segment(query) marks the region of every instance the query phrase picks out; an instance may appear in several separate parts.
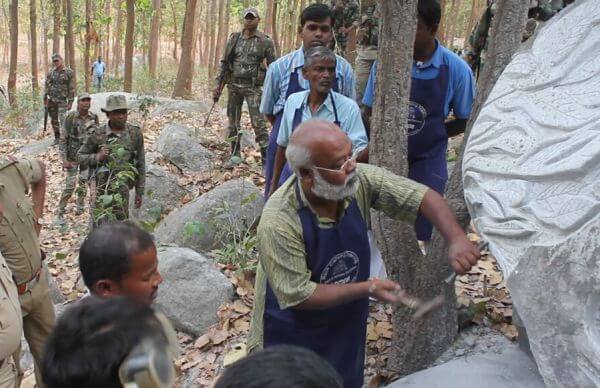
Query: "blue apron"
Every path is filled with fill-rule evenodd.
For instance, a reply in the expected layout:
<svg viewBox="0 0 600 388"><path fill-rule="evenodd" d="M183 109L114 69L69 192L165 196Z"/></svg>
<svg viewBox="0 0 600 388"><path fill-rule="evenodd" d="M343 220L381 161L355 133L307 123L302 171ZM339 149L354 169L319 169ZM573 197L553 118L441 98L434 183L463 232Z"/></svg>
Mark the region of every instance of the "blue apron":
<svg viewBox="0 0 600 388"><path fill-rule="evenodd" d="M292 127L292 133L302 122L302 118L304 107L304 103L300 107L295 110L294 115ZM278 183L278 188L292 175L292 171L289 166L287 162L286 162L282 170ZM335 119L334 124L341 128L341 124L339 119L335 102L331 91L329 95L330 96L334 113Z"/></svg>
<svg viewBox="0 0 600 388"><path fill-rule="evenodd" d="M430 80L412 78L411 93L409 110L408 145L409 178L425 185L443 195L447 178L446 153L448 141L447 133L444 125L445 119L444 110L448 79L448 67L444 64L439 67L438 77ZM431 238L433 225L419 212L415 225L418 240L427 241Z"/></svg>
<svg viewBox="0 0 600 388"><path fill-rule="evenodd" d="M264 319L264 347L285 344L295 345L311 349L332 364L344 379L344 388L359 388L363 385L366 330L368 311L368 297L324 310L298 310L293 308L281 309L269 284L267 284ZM369 278L370 250L366 225L355 198L341 217L332 228L323 229L319 228L317 219L308 206L302 203L297 182L295 186L297 200L301 207L298 211L302 226L308 267L311 271L311 281L323 284L343 284L365 281Z"/></svg>
<svg viewBox="0 0 600 388"><path fill-rule="evenodd" d="M270 184L273 174L274 163L277 147L277 139L283 115L283 109L275 115L275 120L269 138L265 170L265 186L264 197L266 201L270 188ZM285 101L291 95L298 92L307 90L300 86L299 79L298 70L304 66L299 67L294 69L291 75L286 92ZM333 86L333 90L337 92L338 90L337 78Z"/></svg>

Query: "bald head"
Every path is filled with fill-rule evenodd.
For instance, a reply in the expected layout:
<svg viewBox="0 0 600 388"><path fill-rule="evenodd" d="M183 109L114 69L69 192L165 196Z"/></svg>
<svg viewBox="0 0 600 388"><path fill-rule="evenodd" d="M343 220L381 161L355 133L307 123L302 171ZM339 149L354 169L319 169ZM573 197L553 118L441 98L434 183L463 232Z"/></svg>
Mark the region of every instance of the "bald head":
<svg viewBox="0 0 600 388"><path fill-rule="evenodd" d="M346 133L341 130L338 126L331 122L317 119L313 119L301 123L293 132L286 150L286 157L290 165L294 171L304 167L309 167L313 165L327 166L333 163L340 157L344 157L352 146L351 142Z"/></svg>

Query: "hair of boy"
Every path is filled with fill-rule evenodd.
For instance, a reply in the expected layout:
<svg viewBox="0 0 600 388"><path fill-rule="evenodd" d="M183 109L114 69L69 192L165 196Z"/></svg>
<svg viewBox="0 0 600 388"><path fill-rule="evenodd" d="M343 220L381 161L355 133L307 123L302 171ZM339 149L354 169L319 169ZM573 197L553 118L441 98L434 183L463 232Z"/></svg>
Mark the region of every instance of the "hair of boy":
<svg viewBox="0 0 600 388"><path fill-rule="evenodd" d="M418 18L425 24L430 27L436 26L440 24L441 18L441 8L440 4L438 0L419 0L417 8L418 10Z"/></svg>
<svg viewBox="0 0 600 388"><path fill-rule="evenodd" d="M100 280L104 279L119 282L131 269L132 256L155 245L152 236L147 232L131 222L116 222L103 225L93 230L84 241L79 252L79 265L85 285L90 289Z"/></svg>
<svg viewBox="0 0 600 388"><path fill-rule="evenodd" d="M292 388L342 388L343 384L341 377L331 365L311 350L295 346L285 345L278 345L255 352L227 368L213 388L277 388L281 387Z"/></svg>
<svg viewBox="0 0 600 388"><path fill-rule="evenodd" d="M328 5L319 3L315 3L308 6L303 10L300 16L300 23L302 28L306 23L308 21L318 22L323 21L328 18L330 19L331 23L333 23L333 15L331 9Z"/></svg>
<svg viewBox="0 0 600 388"><path fill-rule="evenodd" d="M151 307L133 301L123 297L117 297L106 299L90 296L73 305L59 318L55 327L46 344L42 366L42 375L45 386L49 388L74 388L78 387L95 388L122 388L119 376L119 369L122 363L135 347L143 341L150 340L157 344L167 344L168 340L161 324Z"/></svg>

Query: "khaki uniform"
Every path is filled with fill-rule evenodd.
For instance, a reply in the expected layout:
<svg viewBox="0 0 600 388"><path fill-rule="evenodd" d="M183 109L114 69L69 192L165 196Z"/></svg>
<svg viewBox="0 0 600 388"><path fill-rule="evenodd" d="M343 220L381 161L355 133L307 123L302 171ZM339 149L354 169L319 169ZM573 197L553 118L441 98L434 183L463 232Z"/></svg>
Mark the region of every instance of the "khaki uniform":
<svg viewBox="0 0 600 388"><path fill-rule="evenodd" d="M357 34L357 54L355 62L355 71L357 82L357 101L361 104L370 73L371 67L377 58L378 46L379 22L379 5L374 1L362 1L362 14L359 28Z"/></svg>
<svg viewBox="0 0 600 388"><path fill-rule="evenodd" d="M0 225L0 249L11 271L16 284L24 289L19 298L23 320L23 330L35 362L35 370L38 386L42 386L40 368L44 345L54 326L55 316L53 304L50 297L46 271L42 265L42 260L39 241L35 228L36 216L33 209L31 200L26 196L30 185L43 179L41 164L35 160L18 160L1 157L0 162L0 202L3 206L3 213Z"/></svg>
<svg viewBox="0 0 600 388"><path fill-rule="evenodd" d="M75 87L73 71L70 68L64 67L60 70L53 69L46 75L45 88L45 95L48 100L47 107L56 140L60 139L60 128L64 126L65 117L67 110L69 104L73 102L75 94Z"/></svg>
<svg viewBox="0 0 600 388"><path fill-rule="evenodd" d="M19 348L23 330L22 317L16 285L12 277L12 273L9 268L2 254L0 252L0 388L12 388L16 386L17 378L17 371L12 355Z"/></svg>
<svg viewBox="0 0 600 388"><path fill-rule="evenodd" d="M334 46L337 45L337 53L343 57L347 58L346 48L347 50L347 34L340 31L341 27L349 28L354 25L359 26L360 13L358 3L354 0L343 0L340 6L337 5L337 0L332 1L333 27L335 39ZM329 47L333 49L336 47Z"/></svg>
<svg viewBox="0 0 600 388"><path fill-rule="evenodd" d="M81 211L86 196L88 171L86 167L79 165L77 157L78 152L88 134L89 129L99 124L97 115L93 113L89 112L84 116L77 111L68 114L65 120L65 129L61 138L60 148L63 161L74 162L78 165L67 169L66 185L60 199L58 207L59 214L63 214L68 201L75 190L78 185L77 194L77 201L78 211Z"/></svg>
<svg viewBox="0 0 600 388"><path fill-rule="evenodd" d="M139 127L128 123L122 132L113 132L108 123L91 129L83 145L78 152L78 158L82 168L91 168L91 178L95 180L95 191L92 195L92 213L95 226L110 221L121 221L129 218L129 190L135 186L136 195L144 193L145 181L145 156L143 135ZM96 155L104 144L110 148L109 158L104 161L98 163ZM133 179L125 179L121 173L130 174Z"/></svg>
<svg viewBox="0 0 600 388"><path fill-rule="evenodd" d="M228 97L227 110L229 133L227 138L232 139L232 155L240 156L240 141L241 137L239 133L242 107L244 100L246 100L252 124L255 131L257 142L263 151L267 149L269 136L265 118L259 111L263 84L267 68L275 59L274 43L269 36L258 31L253 36L247 37L242 33L235 33L230 36L222 59L219 73L217 77L217 86L224 82L228 84Z"/></svg>

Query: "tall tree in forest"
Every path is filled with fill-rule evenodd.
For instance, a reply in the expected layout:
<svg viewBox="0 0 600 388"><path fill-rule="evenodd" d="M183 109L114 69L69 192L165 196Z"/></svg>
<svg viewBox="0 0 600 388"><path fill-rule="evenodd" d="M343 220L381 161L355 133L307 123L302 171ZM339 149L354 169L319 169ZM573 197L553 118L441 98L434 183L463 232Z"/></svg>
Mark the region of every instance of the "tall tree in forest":
<svg viewBox="0 0 600 388"><path fill-rule="evenodd" d="M86 29L85 45L84 52L84 68L85 90L88 93L90 89L90 80L91 76L90 71L91 66L90 59L91 28L92 19L91 10L91 0L85 0Z"/></svg>
<svg viewBox="0 0 600 388"><path fill-rule="evenodd" d="M125 92L131 92L132 90L133 61L134 39L135 17L135 0L126 0L127 21L126 26L125 40L124 69L124 84L123 88Z"/></svg>
<svg viewBox="0 0 600 388"><path fill-rule="evenodd" d="M156 72L158 59L159 47L159 33L161 17L161 0L152 0L152 11L153 11L151 24L149 44L149 53L148 64L149 74L151 78L156 78Z"/></svg>
<svg viewBox="0 0 600 388"><path fill-rule="evenodd" d="M194 73L194 61L193 48L195 41L195 29L194 31L196 12L197 0L186 0L186 11L184 19L182 35L182 49L178 72L172 97L190 99L192 96L192 81Z"/></svg>
<svg viewBox="0 0 600 388"><path fill-rule="evenodd" d="M9 6L10 24L10 48L9 71L7 84L8 92L9 102L12 107L16 107L17 103L16 98L16 84L17 72L18 50L18 0L10 0Z"/></svg>
<svg viewBox="0 0 600 388"><path fill-rule="evenodd" d="M275 0L265 0L265 8L264 29L265 33L271 36L272 38L272 33L273 17L274 17L273 13L273 9Z"/></svg>
<svg viewBox="0 0 600 388"><path fill-rule="evenodd" d="M30 0L30 38L31 46L30 44L31 58L31 76L32 88L35 93L39 90L38 77L38 65L37 54L38 50L37 45L37 19L36 4L36 0Z"/></svg>
<svg viewBox="0 0 600 388"><path fill-rule="evenodd" d="M224 16L225 10L226 0L218 0L219 5L218 12L218 32L216 36L216 48L214 57L212 65L213 69L217 69L221 58L222 52L225 46L224 39L227 39L227 34L224 35Z"/></svg>
<svg viewBox="0 0 600 388"><path fill-rule="evenodd" d="M76 78L77 74L76 72L75 49L74 43L73 22L73 11L72 0L65 0L66 8L67 20L66 39L68 50L69 65L73 72L73 81L76 85Z"/></svg>
<svg viewBox="0 0 600 388"><path fill-rule="evenodd" d="M271 18L270 25L271 23L271 36L274 42L275 50L277 58L281 53L281 46L279 42L279 38L277 26L277 18L278 6L279 0L274 0L273 3Z"/></svg>
<svg viewBox="0 0 600 388"><path fill-rule="evenodd" d="M122 6L123 0L116 0L115 5L117 12L117 20L114 34L113 35L114 40L113 51L113 62L112 66L114 71L115 76L119 76L120 70L122 45L121 47L121 40L123 25L124 12Z"/></svg>
<svg viewBox="0 0 600 388"><path fill-rule="evenodd" d="M176 8L176 2L175 0L171 0L171 6L172 14L173 22L172 20L173 26L173 50L172 52L173 58L176 62L177 61L178 55L178 51L177 47L178 43L178 22Z"/></svg>
<svg viewBox="0 0 600 388"><path fill-rule="evenodd" d="M43 0L39 0L39 7L40 11L42 32L41 36L42 52L42 60L44 72L47 73L49 70L49 64L48 60L49 56L48 47L48 23L46 9L45 11L46 4Z"/></svg>
<svg viewBox="0 0 600 388"><path fill-rule="evenodd" d="M59 53L60 49L61 22L61 8L62 0L53 0L53 40L52 53Z"/></svg>
<svg viewBox="0 0 600 388"><path fill-rule="evenodd" d="M389 0L381 2L381 32L379 44L378 81L376 85L375 102L371 126L370 155L370 163L382 166L399 175L406 176L408 172L408 162L406 157L398 157L398 155L407 155L407 129L413 47L417 16L416 7L419 0ZM411 286L411 270L421 254L416 241L416 236L412 225L390 219L382 214L374 214L373 227L381 247L382 254L390 277L410 292L414 292ZM403 321L409 316L406 308L396 306L393 319L394 329L391 351L389 357L389 366L395 374L401 371L402 364L398 361L405 351L402 347L404 338L416 335L405 330Z"/></svg>
<svg viewBox="0 0 600 388"><path fill-rule="evenodd" d="M208 76L210 81L214 80L215 73L215 69L213 66L215 54L216 40L216 23L213 21L216 20L217 12L217 0L211 0L210 15L207 19L207 24L210 30L209 35L209 45L208 66Z"/></svg>
<svg viewBox="0 0 600 388"><path fill-rule="evenodd" d="M446 298L445 304L425 319L417 322L410 319L410 312L403 308L396 309L393 318L394 331L388 366L392 373L403 375L425 368L444 352L455 338L457 329L456 303L454 285L449 285L444 281L452 271L447 263L448 247L445 241L435 229L426 257L422 257L414 242L414 233L411 228L388 225L388 220L378 216L373 227L378 233L388 268L393 279L398 281L408 292L424 300L428 300L442 293ZM399 27L390 30L387 23L400 26L399 20L415 20L407 17L397 19L388 17L402 0L382 2L383 23L380 48L378 80L386 80L377 84L377 91L372 140L371 158L396 172L406 172L406 160L396 155L406 155L406 130L402 130L403 137L394 132L398 122L406 123L406 115L390 114L407 106L406 101L399 101L398 95L407 96L407 90L395 87L394 74L389 67L396 62L388 60L404 52L408 56L413 53L410 47L391 47L389 42L406 41L407 33L398 31ZM498 8L494 18L488 55L492 62L486 64L486 74L482 74L480 88L463 141L467 140L472 126L495 81L518 47L527 12L528 3L520 0L504 0ZM457 216L461 226L466 229L470 220L464 201L461 171L462 153L446 187L445 197ZM403 67L406 58L402 58ZM402 138L400 145L397 138Z"/></svg>
<svg viewBox="0 0 600 388"><path fill-rule="evenodd" d="M103 50L102 56L104 61L107 68L110 66L110 49L111 25L113 21L112 18L112 4L111 0L105 0L104 7L105 5L104 12L104 16L109 18L110 22L106 24L105 34L102 40Z"/></svg>

